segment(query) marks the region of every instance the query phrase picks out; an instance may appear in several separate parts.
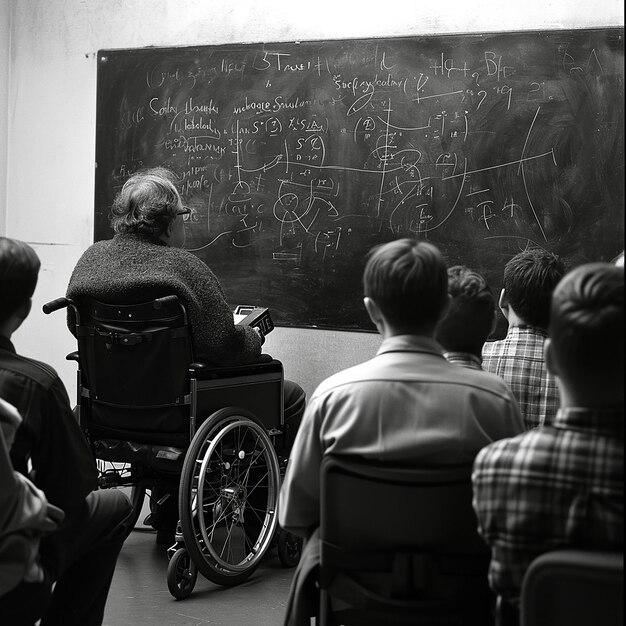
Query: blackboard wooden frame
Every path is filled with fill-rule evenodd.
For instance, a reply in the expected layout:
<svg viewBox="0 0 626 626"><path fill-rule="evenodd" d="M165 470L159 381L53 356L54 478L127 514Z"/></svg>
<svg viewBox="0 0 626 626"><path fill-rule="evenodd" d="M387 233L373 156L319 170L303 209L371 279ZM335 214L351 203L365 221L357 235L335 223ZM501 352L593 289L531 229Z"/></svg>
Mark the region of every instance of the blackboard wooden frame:
<svg viewBox="0 0 626 626"><path fill-rule="evenodd" d="M187 248L205 260L220 278L230 302L269 306L276 325L351 330L373 330L361 304L361 275L368 248L398 237L425 237L440 247L449 264L465 264L484 274L496 293L500 289L503 264L527 246L540 246L562 255L570 267L587 261L610 260L624 247L624 101L623 28L296 42L114 50L99 50L96 128L95 241L112 236L107 217L114 195L132 172L161 164L177 172L184 201L193 210L186 225Z"/></svg>

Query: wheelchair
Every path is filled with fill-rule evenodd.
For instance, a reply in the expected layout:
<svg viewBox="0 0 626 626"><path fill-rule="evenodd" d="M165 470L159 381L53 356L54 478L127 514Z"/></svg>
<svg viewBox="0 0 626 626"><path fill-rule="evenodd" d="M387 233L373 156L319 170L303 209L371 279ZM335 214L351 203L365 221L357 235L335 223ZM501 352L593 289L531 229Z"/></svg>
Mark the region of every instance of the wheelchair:
<svg viewBox="0 0 626 626"><path fill-rule="evenodd" d="M168 550L167 582L170 593L179 600L188 597L196 584L198 570L213 583L229 587L245 581L255 570L270 547L276 546L281 564L293 568L300 559L301 540L278 527L278 501L280 486L288 460L284 445L283 392L283 364L266 354L254 364L220 367L194 361L187 312L177 296L165 296L137 304L109 304L86 297L77 302L64 297L45 304L42 311L47 314L67 307L75 323L78 350L65 357L77 362L77 418L93 452L99 471L98 488L129 488L137 522L147 490L153 494L156 488L178 492L178 521L174 544ZM268 312L265 318L265 332L273 328Z"/></svg>

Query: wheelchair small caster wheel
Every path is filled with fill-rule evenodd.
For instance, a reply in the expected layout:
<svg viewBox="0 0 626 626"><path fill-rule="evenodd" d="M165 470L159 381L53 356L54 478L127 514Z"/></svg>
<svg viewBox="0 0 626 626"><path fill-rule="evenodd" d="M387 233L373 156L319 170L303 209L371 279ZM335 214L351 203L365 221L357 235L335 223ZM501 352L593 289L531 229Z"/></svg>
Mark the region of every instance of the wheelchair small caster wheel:
<svg viewBox="0 0 626 626"><path fill-rule="evenodd" d="M279 559L282 565L287 568L295 567L299 562L302 550L303 541L301 537L298 537L284 530L280 530L278 537L277 550Z"/></svg>
<svg viewBox="0 0 626 626"><path fill-rule="evenodd" d="M192 592L197 579L197 568L186 549L181 547L172 556L168 564L167 571L167 580L168 588L172 596L177 599L186 599Z"/></svg>

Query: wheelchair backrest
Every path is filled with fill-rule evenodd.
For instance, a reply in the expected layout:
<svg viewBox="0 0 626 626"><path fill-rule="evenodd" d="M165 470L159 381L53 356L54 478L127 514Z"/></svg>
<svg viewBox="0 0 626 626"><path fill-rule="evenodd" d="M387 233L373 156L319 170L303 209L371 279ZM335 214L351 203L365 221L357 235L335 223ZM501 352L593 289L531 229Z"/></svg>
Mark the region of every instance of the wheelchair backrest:
<svg viewBox="0 0 626 626"><path fill-rule="evenodd" d="M93 423L110 427L141 431L169 431L182 432L188 430L189 364L193 361L190 336L185 308L174 295L138 304L111 304L85 298L78 304L81 320L77 333L81 371L81 414L86 403L88 417Z"/></svg>

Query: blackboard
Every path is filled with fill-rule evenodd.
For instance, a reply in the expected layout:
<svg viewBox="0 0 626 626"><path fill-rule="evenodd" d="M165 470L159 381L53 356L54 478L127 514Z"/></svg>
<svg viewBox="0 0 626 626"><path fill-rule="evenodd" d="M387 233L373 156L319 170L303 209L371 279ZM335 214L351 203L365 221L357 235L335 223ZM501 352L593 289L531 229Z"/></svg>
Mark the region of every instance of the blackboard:
<svg viewBox="0 0 626 626"><path fill-rule="evenodd" d="M95 220L95 240L112 237L108 222L112 198L132 172L162 164L177 173L184 203L192 209L186 223L186 248L207 262L220 278L230 302L268 306L277 325L362 330L373 329L363 310L361 278L365 254L373 245L402 237L424 238L438 245L450 264L463 263L483 273L496 292L500 290L503 264L527 246L539 246L564 256L569 265L613 258L624 246L624 90L623 29L437 36L364 40L320 41L98 51Z"/></svg>

